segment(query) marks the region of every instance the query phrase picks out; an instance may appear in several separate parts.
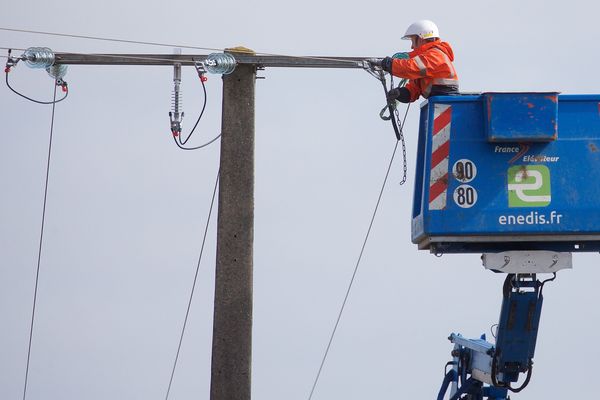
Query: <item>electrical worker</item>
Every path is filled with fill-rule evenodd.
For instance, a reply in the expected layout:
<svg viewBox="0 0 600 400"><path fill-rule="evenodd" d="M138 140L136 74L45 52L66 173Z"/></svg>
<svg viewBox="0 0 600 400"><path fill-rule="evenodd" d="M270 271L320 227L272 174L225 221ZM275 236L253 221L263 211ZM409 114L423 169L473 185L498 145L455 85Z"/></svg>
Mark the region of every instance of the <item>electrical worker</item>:
<svg viewBox="0 0 600 400"><path fill-rule="evenodd" d="M450 44L440 39L438 27L430 20L420 20L410 25L402 39L411 40L413 52L407 53L409 58L403 59L387 57L373 62L384 70L398 77L410 79L405 87L394 88L388 92L388 101L398 100L403 103L415 102L420 96L427 98L433 96L458 94L459 86L458 76L453 64L454 55Z"/></svg>

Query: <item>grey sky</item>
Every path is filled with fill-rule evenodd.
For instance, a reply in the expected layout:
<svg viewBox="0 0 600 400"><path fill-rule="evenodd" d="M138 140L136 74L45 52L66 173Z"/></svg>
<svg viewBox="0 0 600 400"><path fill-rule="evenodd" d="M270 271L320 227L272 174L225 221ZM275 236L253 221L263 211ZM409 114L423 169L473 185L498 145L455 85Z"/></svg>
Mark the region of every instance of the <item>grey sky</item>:
<svg viewBox="0 0 600 400"><path fill-rule="evenodd" d="M174 147L168 124L173 69L166 67L69 67L70 98L57 106L46 223L27 399L164 399L193 277L218 162L218 143L202 151L184 152ZM360 249L394 143L392 129L377 116L383 102L380 84L361 70L267 69L256 85L256 196L253 379L253 398L302 400L307 398ZM289 55L384 56L410 47L401 37L407 25L421 17L434 20L455 51L462 91L560 91L564 93L597 93L600 88L593 75L599 65L597 19L600 9L594 2L476 1L406 3L284 2L272 1L207 3L109 0L102 2L7 2L0 17L0 26L221 48L244 45L257 51ZM473 337L487 332L499 317L502 277L483 270L478 255L434 257L410 244L410 218L419 104L412 105L405 130L408 149L409 180L400 187L401 159L397 156L375 225L314 399L362 399L435 398L451 348L446 338L452 331ZM36 264L51 107L29 103L4 88L0 90L1 111L0 168L0 399L20 399L22 393ZM597 255L574 255L575 270L564 272L546 289L532 383L514 399L591 398L599 349L594 345L600 324ZM208 399L213 297L215 230L212 223L188 327L170 399ZM169 53L170 49L1 32L0 47L48 46L57 51ZM10 74L14 86L36 98L51 99L52 81L45 73L20 66ZM209 75L207 111L194 141L197 145L219 132L221 80ZM189 130L201 105L201 90L193 69L183 69L184 129Z"/></svg>

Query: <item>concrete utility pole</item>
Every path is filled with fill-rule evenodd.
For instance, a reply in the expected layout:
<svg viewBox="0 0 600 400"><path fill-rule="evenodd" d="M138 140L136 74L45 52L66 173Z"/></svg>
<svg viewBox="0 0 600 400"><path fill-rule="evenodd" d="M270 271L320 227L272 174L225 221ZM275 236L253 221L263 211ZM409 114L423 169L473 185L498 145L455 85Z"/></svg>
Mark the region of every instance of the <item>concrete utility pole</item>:
<svg viewBox="0 0 600 400"><path fill-rule="evenodd" d="M254 180L255 104L255 89L256 67L252 65L239 65L232 74L223 76L223 98L218 221L216 270L210 400L245 400L251 398L251 352L253 288Z"/></svg>
<svg viewBox="0 0 600 400"><path fill-rule="evenodd" d="M216 272L210 400L251 400L251 359L253 247L254 204L254 139L255 85L257 67L357 68L363 68L365 57L316 57L262 56L247 53L232 52L237 62L236 69L229 75L223 75L222 125ZM206 55L142 54L86 54L56 53L56 64L75 65L172 65L177 64L188 66L207 59Z"/></svg>

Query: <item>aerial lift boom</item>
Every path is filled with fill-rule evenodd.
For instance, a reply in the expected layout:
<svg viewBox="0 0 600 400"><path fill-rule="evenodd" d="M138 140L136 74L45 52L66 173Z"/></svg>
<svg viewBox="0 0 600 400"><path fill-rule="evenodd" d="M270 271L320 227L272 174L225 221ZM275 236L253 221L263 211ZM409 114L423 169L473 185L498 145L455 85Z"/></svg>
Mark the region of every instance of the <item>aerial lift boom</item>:
<svg viewBox="0 0 600 400"><path fill-rule="evenodd" d="M536 273L515 272L540 269L521 265L518 269L513 263L512 273L508 273L503 286L503 297L495 344L488 342L484 334L478 339L468 339L459 334L452 333L448 339L455 345L452 353L453 359L446 365L453 367L446 374L438 395L438 400L442 400L450 388L449 399L481 400L485 399L496 400L508 400L508 391L518 393L527 386L532 376L534 354L543 301L543 290L544 284L555 279L557 270L570 267L570 264L559 265L557 261L550 269L554 276L543 281L538 280ZM542 259L550 252L512 252L511 256L505 255L506 259L517 258L531 262L532 259ZM518 388L512 384L520 379L522 373L526 375L523 382ZM570 254L565 256L563 252L562 258L570 263ZM558 253L553 256L559 260L562 255Z"/></svg>

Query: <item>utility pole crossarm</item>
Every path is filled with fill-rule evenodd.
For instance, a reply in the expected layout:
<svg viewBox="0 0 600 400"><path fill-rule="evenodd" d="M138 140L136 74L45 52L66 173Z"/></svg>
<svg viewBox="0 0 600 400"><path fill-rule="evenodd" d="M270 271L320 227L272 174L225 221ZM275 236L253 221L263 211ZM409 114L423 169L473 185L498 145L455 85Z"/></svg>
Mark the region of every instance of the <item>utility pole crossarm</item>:
<svg viewBox="0 0 600 400"><path fill-rule="evenodd" d="M208 55L150 54L89 54L67 53L56 53L56 64L69 65L137 65L160 66L171 66L176 63L187 66L192 66L196 62L205 61ZM302 57L271 55L258 55L244 54L232 52L238 64L248 64L260 67L290 67L313 68L363 68L364 62L369 57L342 57L310 56Z"/></svg>

